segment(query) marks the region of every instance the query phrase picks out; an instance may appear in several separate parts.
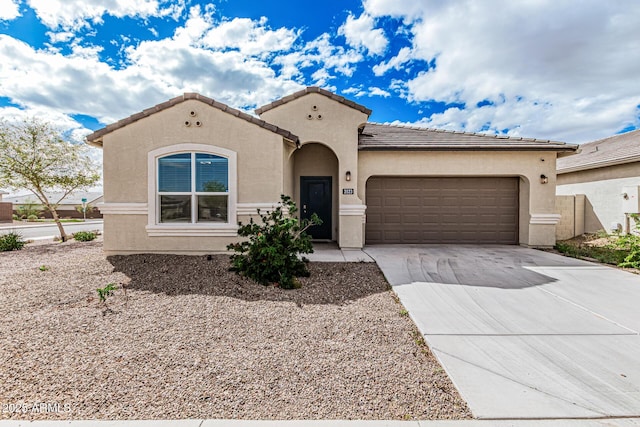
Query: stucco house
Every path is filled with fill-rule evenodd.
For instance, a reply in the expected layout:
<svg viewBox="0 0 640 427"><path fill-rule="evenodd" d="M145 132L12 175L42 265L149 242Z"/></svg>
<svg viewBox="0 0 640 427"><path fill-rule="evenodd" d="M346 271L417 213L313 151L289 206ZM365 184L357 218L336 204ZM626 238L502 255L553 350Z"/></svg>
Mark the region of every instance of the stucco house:
<svg viewBox="0 0 640 427"><path fill-rule="evenodd" d="M575 203L579 205L577 212L577 223L583 225L574 234L593 233L601 230L610 231L615 229L628 232L633 228L633 223L627 214L640 212L639 206L640 176L640 130L636 130L580 145L581 151L575 155L559 159L557 166L557 192L559 196L575 197Z"/></svg>
<svg viewBox="0 0 640 427"><path fill-rule="evenodd" d="M61 218L83 218L83 214L77 208L82 206L82 200L85 199L89 209L86 214L86 218L101 218L102 216L96 208L97 205L103 202L103 196L101 192L91 191L76 191L66 196L58 205L56 210ZM29 192L25 194L6 195L5 201L13 203L13 212L17 214L20 207L26 205L33 205L41 210L40 216L46 218L52 218L51 214L40 202L38 198L35 194ZM58 201L64 196L64 192L46 192L45 194L49 201L54 202Z"/></svg>
<svg viewBox="0 0 640 427"><path fill-rule="evenodd" d="M10 194L0 188L0 223L12 223L13 219L12 218L12 204L9 202L3 202L3 196Z"/></svg>
<svg viewBox="0 0 640 427"><path fill-rule="evenodd" d="M188 93L114 123L87 136L87 142L104 150L104 202L100 207L105 219L105 253L110 254L161 252L198 254L226 250L227 243L237 240L237 221L247 222L257 208L270 209L283 193L293 196L303 217L318 213L325 223L310 230L315 239L336 241L341 248L360 248L367 244L408 243L445 243L514 244L545 247L555 244L555 225L560 216L555 212L556 158L573 153L578 146L544 140L474 134L369 123L370 109L321 88L309 87L255 110L260 119L198 94Z"/></svg>

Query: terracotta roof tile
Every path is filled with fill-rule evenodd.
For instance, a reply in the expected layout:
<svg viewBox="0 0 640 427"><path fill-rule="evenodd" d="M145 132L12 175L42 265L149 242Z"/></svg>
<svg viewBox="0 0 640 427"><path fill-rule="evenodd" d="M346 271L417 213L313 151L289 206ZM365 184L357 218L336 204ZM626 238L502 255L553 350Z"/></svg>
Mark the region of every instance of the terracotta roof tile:
<svg viewBox="0 0 640 427"><path fill-rule="evenodd" d="M559 174L614 165L640 161L640 129L587 143L580 145L580 152L576 155L557 160L557 170Z"/></svg>
<svg viewBox="0 0 640 427"><path fill-rule="evenodd" d="M260 115L267 111L294 100L311 93L315 93L323 95L331 99L364 113L368 116L373 112L369 109L361 105L347 99L341 96L324 89L318 87L312 86L286 96L271 103L261 107L255 110L256 114Z"/></svg>
<svg viewBox="0 0 640 427"><path fill-rule="evenodd" d="M105 135L151 115L171 107L188 100L197 100L218 109L264 128L296 143L299 143L299 138L290 132L268 123L260 119L230 107L229 106L197 93L185 93L184 95L174 98L134 114L115 123L110 124L105 127L90 134L86 137L87 141L96 145L102 146L101 138Z"/></svg>
<svg viewBox="0 0 640 427"><path fill-rule="evenodd" d="M359 150L448 150L452 151L461 150L515 150L525 151L542 150L574 152L578 146L554 141L517 137L510 137L502 135L491 135L476 133L395 125L389 125L373 123L367 123L359 134Z"/></svg>

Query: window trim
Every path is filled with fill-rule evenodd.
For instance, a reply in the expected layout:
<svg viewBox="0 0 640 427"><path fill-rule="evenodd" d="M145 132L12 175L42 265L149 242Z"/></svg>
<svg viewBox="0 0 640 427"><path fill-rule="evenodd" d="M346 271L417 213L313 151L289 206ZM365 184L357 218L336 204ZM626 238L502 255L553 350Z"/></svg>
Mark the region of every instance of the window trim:
<svg viewBox="0 0 640 427"><path fill-rule="evenodd" d="M237 236L237 159L237 153L227 149L211 145L191 143L183 143L156 149L149 152L147 169L148 173L148 222L146 229L149 236ZM158 203L159 198L158 185L158 158L181 153L200 153L216 155L228 159L228 223L207 222L193 223L159 223L160 214Z"/></svg>

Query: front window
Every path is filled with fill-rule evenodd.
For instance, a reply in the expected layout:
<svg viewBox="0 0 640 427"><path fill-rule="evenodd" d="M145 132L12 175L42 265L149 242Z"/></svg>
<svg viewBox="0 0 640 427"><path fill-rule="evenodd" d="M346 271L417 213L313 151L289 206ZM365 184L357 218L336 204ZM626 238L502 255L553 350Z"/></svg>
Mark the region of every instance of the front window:
<svg viewBox="0 0 640 427"><path fill-rule="evenodd" d="M159 158L157 167L158 173L157 187L158 191L159 223L228 223L229 201L229 158L211 154L191 152L175 154Z"/></svg>

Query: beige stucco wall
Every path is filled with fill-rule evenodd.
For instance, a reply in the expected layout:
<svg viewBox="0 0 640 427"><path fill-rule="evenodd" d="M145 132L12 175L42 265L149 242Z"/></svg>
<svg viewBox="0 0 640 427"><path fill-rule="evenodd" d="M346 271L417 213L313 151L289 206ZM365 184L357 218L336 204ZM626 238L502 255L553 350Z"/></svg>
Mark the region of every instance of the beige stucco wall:
<svg viewBox="0 0 640 427"><path fill-rule="evenodd" d="M155 186L155 182L148 183L148 153L156 149L179 144L204 144L230 150L237 154L237 204L248 206L255 204L272 204L278 201L281 194L286 193L285 172L291 170L285 168L286 150L292 149L279 135L256 125L195 100L188 100L105 135L103 143L104 165L104 204L109 205L134 204L138 212L131 214L105 214L105 234L104 249L108 253L156 252L167 248L174 252L205 253L224 250L232 237L196 237L190 236L150 237L145 228L148 222L148 215L140 212L149 199L148 185ZM238 214L237 220L246 222L250 216ZM187 120L192 122L191 126L184 126ZM196 120L202 123L200 127L194 125ZM191 111L196 113L195 118L190 115ZM235 224L235 219L229 219Z"/></svg>
<svg viewBox="0 0 640 427"><path fill-rule="evenodd" d="M507 176L520 177L520 206L519 241L520 245L541 246L552 246L555 242L555 224L553 217L557 214L555 204L555 165L556 153L544 152L479 152L387 151L361 151L359 161L358 195L360 199L366 200L366 181L373 176ZM549 184L540 184L540 174L546 175L549 179Z"/></svg>
<svg viewBox="0 0 640 427"><path fill-rule="evenodd" d="M311 93L262 113L262 118L299 136L302 148L297 149L277 134L195 100L186 101L105 135L103 143L104 151L105 205L112 206L111 213L105 212L105 252L110 253L171 252L178 253L208 253L225 250L228 242L239 239L231 233L225 236L197 235L150 236L148 231L149 219L145 206L150 200L148 185L155 186L154 178L149 181L148 160L151 151L179 144L204 144L235 152L237 160L237 198L238 216L229 222L248 221L250 207L274 204L282 193L291 195L299 202L300 176L333 176L333 234L342 248L358 248L364 245L366 182L372 176L520 176L519 244L534 246L552 246L555 242L556 201L555 194L555 152L478 152L358 151L358 127L367 121L367 115L319 94ZM202 122L202 126L184 126L186 120ZM541 173L549 177L549 184L540 184ZM343 189L354 189L354 195L343 194ZM346 181L346 171L351 173L351 181ZM121 206L116 214L113 206ZM190 115L191 110L196 112L195 118Z"/></svg>
<svg viewBox="0 0 640 427"><path fill-rule="evenodd" d="M569 239L584 233L585 205L585 195L558 195L556 198L556 211L562 216L556 227L556 240L564 240Z"/></svg>
<svg viewBox="0 0 640 427"><path fill-rule="evenodd" d="M321 144L329 148L337 159L337 171L332 174L336 202L333 207L333 217L338 219L334 224L334 231L339 245L345 248L362 246L363 236L362 231L353 232L353 223L361 224L364 215L352 212L348 215L342 214L341 207L363 205L363 201L358 196L358 128L366 122L368 117L365 113L347 106L320 94L311 93L262 113L260 118L290 131L299 137L302 145L311 144ZM296 166L297 171L293 179L296 192L294 196L299 202L299 174L310 176L314 174ZM343 188L354 188L354 195L343 195ZM351 181L346 181L346 171L351 172ZM297 156L292 157L295 161Z"/></svg>
<svg viewBox="0 0 640 427"><path fill-rule="evenodd" d="M585 219L584 232L592 233L602 230L611 231L614 225L620 225L623 229L626 225L623 192L623 187L640 186L640 163L629 163L631 164L620 165L562 174L558 175L557 195L564 195L585 194Z"/></svg>

